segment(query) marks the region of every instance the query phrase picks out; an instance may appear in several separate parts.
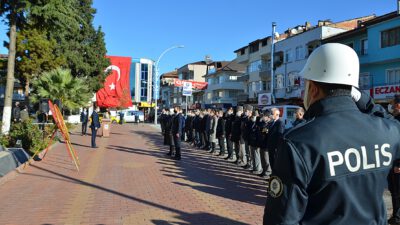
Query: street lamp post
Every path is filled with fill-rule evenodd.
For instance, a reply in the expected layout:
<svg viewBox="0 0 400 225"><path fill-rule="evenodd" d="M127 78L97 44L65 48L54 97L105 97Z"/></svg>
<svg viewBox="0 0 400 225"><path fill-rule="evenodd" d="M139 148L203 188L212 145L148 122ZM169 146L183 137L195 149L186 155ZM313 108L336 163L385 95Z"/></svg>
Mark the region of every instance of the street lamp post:
<svg viewBox="0 0 400 225"><path fill-rule="evenodd" d="M155 82L158 82L160 78L159 71L159 63L161 59L167 52L176 48L184 48L184 46L182 45L175 45L177 46L173 46L167 49L163 52L161 54L156 62L155 66L156 74L155 78L156 78ZM154 124L157 125L157 117L158 117L157 113L158 97L159 87L159 83L155 83L158 85L155 85L154 97L155 101L155 111Z"/></svg>

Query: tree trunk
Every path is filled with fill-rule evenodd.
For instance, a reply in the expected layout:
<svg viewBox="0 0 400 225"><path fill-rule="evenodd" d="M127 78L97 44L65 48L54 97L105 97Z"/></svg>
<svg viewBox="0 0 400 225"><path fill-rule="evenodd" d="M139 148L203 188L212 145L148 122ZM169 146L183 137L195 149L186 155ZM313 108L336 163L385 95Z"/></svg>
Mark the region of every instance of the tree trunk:
<svg viewBox="0 0 400 225"><path fill-rule="evenodd" d="M24 93L25 101L25 105L29 107L29 96L30 84L30 80L27 76L25 79L25 88Z"/></svg>
<svg viewBox="0 0 400 225"><path fill-rule="evenodd" d="M17 17L15 9L15 4L10 15L10 37L9 50L7 70L7 81L5 95L3 112L2 123L2 134L8 134L10 130L11 123L12 105L12 101L14 85L14 74L15 66L16 44L16 17Z"/></svg>

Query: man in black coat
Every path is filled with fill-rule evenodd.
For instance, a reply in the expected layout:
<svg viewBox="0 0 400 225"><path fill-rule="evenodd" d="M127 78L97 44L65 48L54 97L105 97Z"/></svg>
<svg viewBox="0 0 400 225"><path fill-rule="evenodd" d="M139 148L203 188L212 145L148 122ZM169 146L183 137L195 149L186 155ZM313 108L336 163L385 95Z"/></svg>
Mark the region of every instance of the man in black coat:
<svg viewBox="0 0 400 225"><path fill-rule="evenodd" d="M176 115L174 112L174 109L170 108L168 115L169 114L166 118L165 127L166 130L165 130L167 142L169 145L169 152L166 154L171 157L175 149L174 138L174 136L172 128L174 119Z"/></svg>
<svg viewBox="0 0 400 225"><path fill-rule="evenodd" d="M292 127L295 127L305 122L306 122L304 118L302 117L304 117L304 113L305 113L303 108L298 108L295 113L295 116L296 118L292 125L294 126Z"/></svg>
<svg viewBox="0 0 400 225"><path fill-rule="evenodd" d="M20 103L18 102L16 102L12 112L13 120L15 122L20 122L21 120L21 114Z"/></svg>
<svg viewBox="0 0 400 225"><path fill-rule="evenodd" d="M240 152L241 152L243 147L242 144L244 144L242 141L241 133L242 117L243 112L243 108L242 106L238 106L237 109L237 111L234 119L232 123L231 136L231 142L232 140L234 146L234 150L233 154L235 155L235 159L234 163L238 164L241 162L239 158Z"/></svg>
<svg viewBox="0 0 400 225"><path fill-rule="evenodd" d="M174 108L175 116L173 120L172 127L172 132L174 140L175 150L175 155L173 159L178 160L182 159L181 158L181 136L183 132L185 119L183 118L181 107L180 108L179 106Z"/></svg>
<svg viewBox="0 0 400 225"><path fill-rule="evenodd" d="M280 112L278 108L272 108L271 111L272 115L272 119L271 124L269 129L267 146L271 167L273 170L274 166L276 153L278 146L281 142L285 131L285 127L283 122L280 118Z"/></svg>
<svg viewBox="0 0 400 225"><path fill-rule="evenodd" d="M82 129L81 136L86 135L87 130L88 116L89 118L88 113L88 112L87 108L83 108L83 109L80 115L80 120L82 124Z"/></svg>
<svg viewBox="0 0 400 225"><path fill-rule="evenodd" d="M91 130L91 147L93 148L97 148L96 141L97 131L100 127L101 126L100 124L98 112L100 111L99 107L96 107L91 116L91 122L90 126Z"/></svg>
<svg viewBox="0 0 400 225"><path fill-rule="evenodd" d="M232 124L235 117L233 112L233 108L232 107L227 110L227 111L224 118L225 122L225 127L226 145L228 153L228 156L224 159L232 159L233 155L233 147L231 139L232 128Z"/></svg>
<svg viewBox="0 0 400 225"><path fill-rule="evenodd" d="M226 133L225 128L225 121L223 117L223 111L221 110L219 110L217 115L218 117L216 132L216 137L218 140L220 151L218 155L220 156L224 156L225 154L225 137Z"/></svg>
<svg viewBox="0 0 400 225"><path fill-rule="evenodd" d="M400 160L395 160L395 161L391 170L390 171L388 178L388 188L391 194L392 206L393 209L391 218L388 221L389 224L394 225L400 225ZM400 95L396 95L393 101L392 106L392 110L390 110L393 116L396 120L400 121Z"/></svg>
<svg viewBox="0 0 400 225"><path fill-rule="evenodd" d="M269 110L265 110L263 114L260 122L257 137L258 146L260 147L260 154L261 158L262 172L259 176L265 178L269 178L271 174L272 170L270 163L269 153L267 148L268 144L268 135L271 124L271 113Z"/></svg>
<svg viewBox="0 0 400 225"><path fill-rule="evenodd" d="M209 151L211 148L211 144L210 140L212 120L211 115L210 116L211 111L209 108L206 112L205 110L204 121L204 129L205 145L203 149Z"/></svg>

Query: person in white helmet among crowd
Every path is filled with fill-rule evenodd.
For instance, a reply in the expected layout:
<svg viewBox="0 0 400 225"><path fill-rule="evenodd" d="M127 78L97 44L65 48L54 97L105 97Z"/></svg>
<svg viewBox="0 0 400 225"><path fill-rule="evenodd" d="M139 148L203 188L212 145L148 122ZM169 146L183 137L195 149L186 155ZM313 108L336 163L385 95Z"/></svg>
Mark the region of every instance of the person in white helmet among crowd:
<svg viewBox="0 0 400 225"><path fill-rule="evenodd" d="M305 89L304 104L306 111L304 118L307 122L300 124L285 134L276 156L275 163L271 177L269 181L268 194L264 215L263 224L268 225L282 224L289 225L301 224L314 225L362 225L369 224L382 225L387 224L387 219L385 205L383 199L383 193L387 183L386 179L392 167L393 161L399 158L400 137L400 124L372 111L380 107L374 107L371 101L365 101L365 95L361 95L357 90L359 78L359 58L353 49L343 44L329 43L318 48L310 55L304 68L301 73L305 80Z"/></svg>

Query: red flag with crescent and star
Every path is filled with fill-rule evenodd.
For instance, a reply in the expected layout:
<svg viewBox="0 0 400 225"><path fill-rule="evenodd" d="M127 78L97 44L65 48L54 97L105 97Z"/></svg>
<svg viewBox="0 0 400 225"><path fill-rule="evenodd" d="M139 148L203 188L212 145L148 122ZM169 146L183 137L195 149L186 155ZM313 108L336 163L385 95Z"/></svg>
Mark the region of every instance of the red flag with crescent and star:
<svg viewBox="0 0 400 225"><path fill-rule="evenodd" d="M96 97L97 105L101 107L121 107L126 108L132 106L132 103L130 89L130 82L129 77L130 73L131 57L109 56L105 56L110 59L111 65L106 68L105 71L109 71L110 73L105 80L104 87L96 93Z"/></svg>

